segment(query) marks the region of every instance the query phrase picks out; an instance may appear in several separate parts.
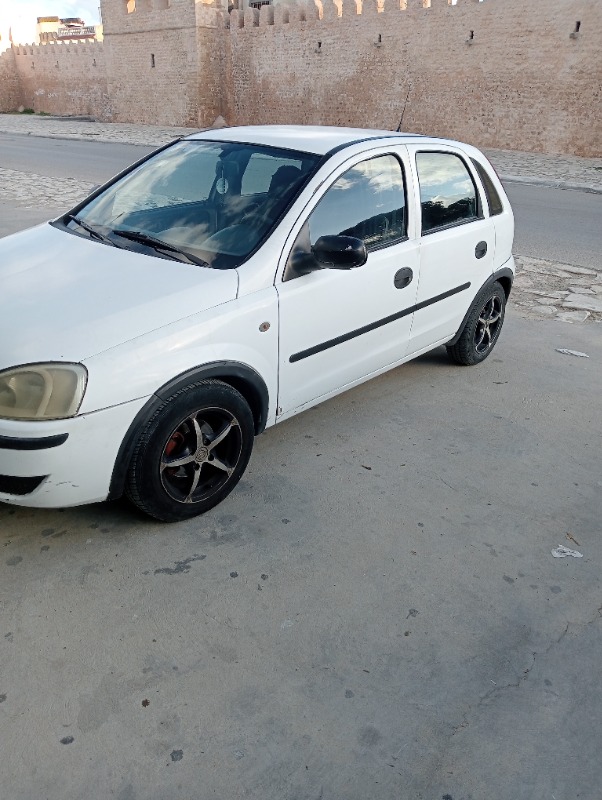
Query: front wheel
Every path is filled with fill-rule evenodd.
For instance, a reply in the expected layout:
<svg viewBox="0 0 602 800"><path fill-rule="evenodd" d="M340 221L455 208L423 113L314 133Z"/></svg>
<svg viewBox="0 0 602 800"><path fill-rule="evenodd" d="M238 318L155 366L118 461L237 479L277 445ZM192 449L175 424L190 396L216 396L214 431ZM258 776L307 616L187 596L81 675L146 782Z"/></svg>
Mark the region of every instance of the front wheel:
<svg viewBox="0 0 602 800"><path fill-rule="evenodd" d="M251 410L242 395L231 386L216 380L206 380L189 385L168 398L146 424L140 435L129 468L126 490L128 497L138 508L154 518L168 522L183 520L204 513L224 499L238 483L249 461L254 440L254 425Z"/></svg>
<svg viewBox="0 0 602 800"><path fill-rule="evenodd" d="M505 315L506 296L500 283L496 282L485 288L477 295L463 329L457 342L447 347L448 354L453 361L462 365L475 365L485 360L495 346L501 332Z"/></svg>

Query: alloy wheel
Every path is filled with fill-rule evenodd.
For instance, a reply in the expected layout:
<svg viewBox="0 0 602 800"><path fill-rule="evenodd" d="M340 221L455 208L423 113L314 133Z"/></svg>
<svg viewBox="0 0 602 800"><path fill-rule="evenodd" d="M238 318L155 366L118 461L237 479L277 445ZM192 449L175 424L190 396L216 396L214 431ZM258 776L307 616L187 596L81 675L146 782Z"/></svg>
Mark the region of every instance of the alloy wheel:
<svg viewBox="0 0 602 800"><path fill-rule="evenodd" d="M485 304L479 315L475 329L474 344L476 352L481 355L487 352L495 342L499 330L502 322L503 308L501 298L494 294Z"/></svg>
<svg viewBox="0 0 602 800"><path fill-rule="evenodd" d="M239 422L231 412L220 408L205 408L186 417L171 433L162 452L159 468L162 486L170 497L179 503L192 504L205 501L224 487L231 477L241 457L242 451L242 436Z"/></svg>

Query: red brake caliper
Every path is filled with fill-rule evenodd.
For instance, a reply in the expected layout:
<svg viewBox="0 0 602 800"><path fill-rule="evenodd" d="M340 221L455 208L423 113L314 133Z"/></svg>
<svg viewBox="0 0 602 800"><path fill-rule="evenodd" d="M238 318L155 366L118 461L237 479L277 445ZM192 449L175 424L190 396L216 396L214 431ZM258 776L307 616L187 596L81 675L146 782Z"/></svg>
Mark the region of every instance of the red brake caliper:
<svg viewBox="0 0 602 800"><path fill-rule="evenodd" d="M170 457L176 449L183 444L184 440L184 436L177 431L172 435L165 448L165 456ZM173 475L180 467L176 467L169 470Z"/></svg>

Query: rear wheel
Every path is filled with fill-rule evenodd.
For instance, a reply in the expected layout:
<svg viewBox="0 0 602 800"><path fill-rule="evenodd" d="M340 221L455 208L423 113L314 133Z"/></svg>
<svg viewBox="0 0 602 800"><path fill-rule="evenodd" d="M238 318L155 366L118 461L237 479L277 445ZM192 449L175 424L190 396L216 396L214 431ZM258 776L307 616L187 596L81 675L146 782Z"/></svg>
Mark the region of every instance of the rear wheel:
<svg viewBox="0 0 602 800"><path fill-rule="evenodd" d="M228 495L239 481L249 461L254 439L253 417L248 405L240 393L227 384L214 380L206 380L189 385L168 398L147 423L141 433L130 464L125 492L138 508L153 517L168 522L186 519L203 513L216 505Z"/></svg>
<svg viewBox="0 0 602 800"><path fill-rule="evenodd" d="M498 339L503 325L505 314L506 296L500 283L496 282L481 291L475 300L458 341L453 345L447 347L448 354L452 360L461 365L475 365L485 360L492 350Z"/></svg>

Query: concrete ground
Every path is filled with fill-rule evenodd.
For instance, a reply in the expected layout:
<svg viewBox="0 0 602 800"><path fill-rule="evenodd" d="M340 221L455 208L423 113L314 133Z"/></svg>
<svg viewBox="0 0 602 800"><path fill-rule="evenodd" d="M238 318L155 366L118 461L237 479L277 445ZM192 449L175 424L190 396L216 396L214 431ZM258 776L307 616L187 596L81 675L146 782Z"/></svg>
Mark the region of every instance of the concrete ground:
<svg viewBox="0 0 602 800"><path fill-rule="evenodd" d="M503 334L490 358L476 369L450 365L442 348L307 412L259 436L249 468L238 488L219 508L191 522L165 526L142 517L124 501L75 509L47 511L0 506L0 797L12 800L205 800L209 798L276 800L597 800L600 796L602 605L600 593L602 478L600 473L602 328L593 311L586 324L567 324L551 318L524 319L511 303ZM0 235L60 213L59 201L78 185L34 182L35 203L0 196ZM538 297L538 280L569 281L591 303L601 270L584 251L582 273L543 268L530 248L535 238L524 235L523 296ZM551 556L558 544L579 552L582 558ZM556 348L584 352L589 358L560 354Z"/></svg>
<svg viewBox="0 0 602 800"><path fill-rule="evenodd" d="M599 464L602 339L601 327L524 320L511 315L492 358L477 368L454 367L440 349L275 428L259 437L249 470L234 495L208 515L187 523L166 526L141 517L123 502L57 512L0 507L2 626L0 653L2 737L2 795L13 800L219 798L389 800L396 798L531 800L599 797L602 712L599 687L602 609L600 594L602 487ZM584 554L582 558L553 559L551 552L559 543ZM589 359L559 354L560 346L588 353Z"/></svg>

